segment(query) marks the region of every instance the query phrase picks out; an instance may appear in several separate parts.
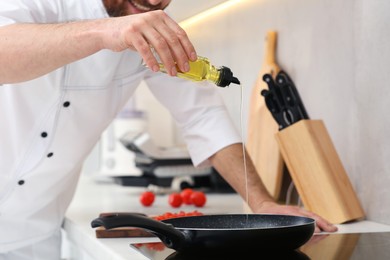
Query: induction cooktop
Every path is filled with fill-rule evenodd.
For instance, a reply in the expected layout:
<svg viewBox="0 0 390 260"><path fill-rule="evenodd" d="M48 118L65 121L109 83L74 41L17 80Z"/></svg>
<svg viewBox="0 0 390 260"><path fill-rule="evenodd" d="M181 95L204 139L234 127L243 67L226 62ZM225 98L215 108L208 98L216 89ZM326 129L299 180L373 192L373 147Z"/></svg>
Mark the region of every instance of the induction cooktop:
<svg viewBox="0 0 390 260"><path fill-rule="evenodd" d="M328 260L381 260L390 259L390 232L377 232L375 233L324 234L314 235L307 243L297 250L289 251L282 251L278 250L251 252L246 252L239 248L233 252L226 253L222 252L209 252L205 251L188 254L178 253L171 249L167 248L160 242L155 243L135 244L130 245L148 258L155 260L189 260L198 259L196 260L221 259L227 260L232 259L255 259L248 255L257 255L256 259L289 259L315 260L319 259Z"/></svg>

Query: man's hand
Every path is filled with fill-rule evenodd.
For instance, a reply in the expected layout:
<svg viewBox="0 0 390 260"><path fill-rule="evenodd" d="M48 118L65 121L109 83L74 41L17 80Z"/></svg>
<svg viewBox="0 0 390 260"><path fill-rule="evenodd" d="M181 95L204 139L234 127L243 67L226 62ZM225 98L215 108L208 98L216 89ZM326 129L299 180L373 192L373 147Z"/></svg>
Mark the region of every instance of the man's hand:
<svg viewBox="0 0 390 260"><path fill-rule="evenodd" d="M131 49L139 52L147 66L154 71L158 71L159 67L158 62L151 48L156 52L164 65L169 75L175 76L177 72L176 64L179 66L180 70L185 72L189 70L189 60L196 61L197 57L195 50L186 33L182 28L163 11L159 10L116 18L110 18L107 22L105 30L106 34L103 40L103 47L115 51L122 51L126 49Z"/></svg>
<svg viewBox="0 0 390 260"><path fill-rule="evenodd" d="M306 210L297 206L294 206L280 205L274 202L270 201L266 201L262 203L260 208L258 208L258 212L254 212L254 213L265 214L263 213L272 214L282 214L300 216L309 217L315 219L316 223L315 233L316 232L317 233L322 231L327 232L333 232L337 231L337 227L329 222L323 218L312 212Z"/></svg>
<svg viewBox="0 0 390 260"><path fill-rule="evenodd" d="M253 213L264 214L282 214L311 217L316 220L316 228L315 232L325 231L326 232L333 232L337 231L337 227L333 225L318 215L296 206L288 206L277 204L271 195L268 193L266 188L259 177L249 155L246 153L246 173L243 164L243 149L241 144L235 144L223 148L210 158L213 165L217 170L225 179L241 196L246 202L251 209Z"/></svg>

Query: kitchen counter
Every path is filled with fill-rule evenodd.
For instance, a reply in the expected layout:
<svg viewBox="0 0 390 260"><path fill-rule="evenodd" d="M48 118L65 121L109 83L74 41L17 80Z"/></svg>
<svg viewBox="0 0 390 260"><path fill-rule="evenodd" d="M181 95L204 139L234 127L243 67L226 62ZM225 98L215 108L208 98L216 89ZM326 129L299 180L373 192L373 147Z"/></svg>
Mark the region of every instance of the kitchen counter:
<svg viewBox="0 0 390 260"><path fill-rule="evenodd" d="M157 195L154 204L150 207L143 207L138 200L138 196L145 189L141 187L135 187L121 186L109 181L109 179L99 179L88 176L82 176L79 183L75 196L67 212L64 224L64 228L68 242L65 246L71 259L122 260L128 260L149 259L128 245L132 243L159 242L158 238L118 238L100 239L96 238L95 231L90 225L90 222L102 212L138 212L150 215L158 215L168 212L177 212L181 211L190 212L196 210L205 214L220 213L226 214L233 213L241 213L244 211L242 199L236 194L229 193L223 194L207 194L207 202L205 206L201 208L197 208L193 206L187 205L176 208L172 208L168 203L168 195Z"/></svg>
<svg viewBox="0 0 390 260"><path fill-rule="evenodd" d="M79 183L75 196L67 212L64 224L65 235L66 239L64 245L65 257L73 259L103 260L142 260L150 259L139 251L130 246L130 244L142 243L159 242L159 239L154 237L144 238L118 238L100 239L96 238L95 231L90 225L91 220L97 217L103 212L138 212L150 215L159 215L168 211L173 212L183 211L188 212L196 210L206 214L219 213L227 214L232 213L244 213L243 200L236 194L207 194L207 203L205 207L201 208L186 205L176 209L169 207L167 195L159 195L151 207L143 207L138 200L138 195L145 189L136 187L124 187L109 181L98 180L89 176L82 176ZM368 221L360 221L347 224L338 225L339 229L338 233L353 233L390 232L390 226Z"/></svg>

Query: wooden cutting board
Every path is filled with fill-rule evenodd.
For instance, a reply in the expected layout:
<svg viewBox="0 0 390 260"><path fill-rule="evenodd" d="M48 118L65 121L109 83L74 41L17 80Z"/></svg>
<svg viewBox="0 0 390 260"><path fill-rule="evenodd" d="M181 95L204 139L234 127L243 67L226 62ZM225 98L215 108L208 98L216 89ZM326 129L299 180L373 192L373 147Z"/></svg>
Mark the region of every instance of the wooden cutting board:
<svg viewBox="0 0 390 260"><path fill-rule="evenodd" d="M108 230L107 230L103 227L100 227L96 228L95 233L97 238L114 238L135 237L154 237L156 236L151 233L146 231L146 230L138 228L126 227L115 228Z"/></svg>
<svg viewBox="0 0 390 260"><path fill-rule="evenodd" d="M97 238L114 238L135 237L155 237L155 235L149 232L144 229L131 227L122 227L110 229L108 230L101 226L95 229L95 234ZM120 214L120 212L116 212L114 213L111 212L107 213L103 213L99 214L99 217L108 216L116 213Z"/></svg>
<svg viewBox="0 0 390 260"><path fill-rule="evenodd" d="M281 190L284 164L275 136L278 131L278 126L265 104L263 96L260 94L262 89L268 89L267 85L262 79L264 74L270 74L275 78L280 69L275 60L277 33L274 31L268 31L265 40L264 57L262 66L260 70L255 84L252 90L250 101L248 124L248 134L246 146L249 154L253 162L256 169L268 191L277 201Z"/></svg>

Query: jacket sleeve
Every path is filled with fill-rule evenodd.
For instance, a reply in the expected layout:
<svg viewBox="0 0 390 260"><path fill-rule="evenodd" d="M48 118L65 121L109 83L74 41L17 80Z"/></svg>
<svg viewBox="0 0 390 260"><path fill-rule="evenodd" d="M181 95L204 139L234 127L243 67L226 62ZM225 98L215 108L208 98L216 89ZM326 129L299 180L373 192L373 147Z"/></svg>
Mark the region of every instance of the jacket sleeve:
<svg viewBox="0 0 390 260"><path fill-rule="evenodd" d="M241 142L241 138L227 110L217 87L210 83L204 82L196 83L175 77L171 77L162 73L158 73L148 72L145 81L155 96L171 113L183 135L193 162L195 166L210 166L208 158L219 150L231 144L237 143Z"/></svg>
<svg viewBox="0 0 390 260"><path fill-rule="evenodd" d="M0 26L12 24L17 23L52 23L61 21L62 6L61 1L57 0L0 0Z"/></svg>

